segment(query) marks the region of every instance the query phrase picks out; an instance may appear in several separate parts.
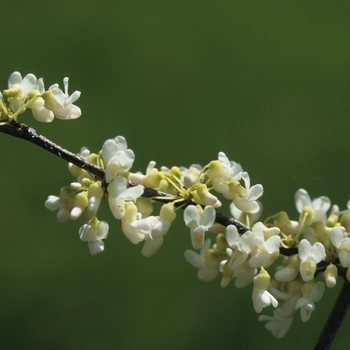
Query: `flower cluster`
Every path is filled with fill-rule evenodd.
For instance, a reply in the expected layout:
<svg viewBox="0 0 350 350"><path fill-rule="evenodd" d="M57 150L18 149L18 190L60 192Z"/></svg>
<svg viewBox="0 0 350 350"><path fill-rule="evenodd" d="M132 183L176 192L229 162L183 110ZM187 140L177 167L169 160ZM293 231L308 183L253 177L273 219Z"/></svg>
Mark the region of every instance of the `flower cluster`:
<svg viewBox="0 0 350 350"><path fill-rule="evenodd" d="M333 206L329 216L330 200L325 196L312 201L304 189L297 190L295 202L300 215L298 220L291 221L285 212L277 213L264 222L257 221L262 211L262 205L257 199L264 193L261 185L250 186L250 178L240 165L228 159L224 153L220 152L217 159L202 167L196 163L188 168L175 166L156 168L154 161L150 162L145 173L130 171L136 155L128 147L124 137L119 136L105 141L99 154L91 153L84 146L79 156L106 171L104 179L97 178L85 170L70 163L69 170L76 180L68 186L62 188L59 197L49 196L45 206L52 210L58 209L57 219L62 222L84 216L85 222L79 230L80 239L87 242L92 256L104 250L104 241L108 233L108 223L97 220L97 212L102 199L107 197L110 210L116 219L121 221L122 232L133 244L144 243L141 253L148 258L161 247L163 240L179 210L183 209L183 220L189 229L193 248L200 253L189 250L184 253L187 261L198 269L198 278L204 281L213 280L221 271L221 286L225 287L233 280L236 287L241 288L252 284L252 299L254 310L258 313L271 304L275 309L273 316L260 315L259 320L268 322L266 326L275 337L283 337L291 326L294 312L300 310L301 319L305 322L309 319L317 301L322 297L326 286L330 288L335 286L339 268L348 269L350 265L350 209L340 213L338 206ZM217 209L223 205L216 194L220 194L231 201L230 207L232 216L248 226L244 233L240 232L235 224L224 225L217 221ZM210 239L205 239L206 231L216 235L215 244L211 245ZM163 203L157 215L152 215L156 201ZM271 265L276 267L273 277L267 272ZM145 195L145 189L156 191L150 196ZM323 271L323 281L315 278ZM281 256L278 266L272 264Z"/></svg>
<svg viewBox="0 0 350 350"><path fill-rule="evenodd" d="M321 299L325 290L325 286L332 289L336 284L339 271L350 281L350 210L339 212L338 206L334 205L327 217L327 212L331 206L329 198L321 197L311 200L307 192L303 189L299 189L295 196L295 203L300 215L298 220L292 222L284 211L269 218L265 223L257 222L245 234L239 235L235 226L231 225L222 228L221 233L215 225L206 229L218 233L215 244L211 246L209 239L202 246L199 254L189 250L184 254L189 263L198 268L198 278L204 281L213 279L222 271L221 286L225 288L231 280L235 280L235 286L239 288L253 283L252 299L255 312L260 313L264 307L271 305L276 308L272 316L261 315L259 321L267 321L266 327L277 338L283 337L291 326L294 312L299 309L302 321L307 322L315 308L315 303ZM281 254L285 255L276 268L273 279L266 270ZM231 213L234 217L243 219L242 213L231 203ZM250 217L256 222L257 217Z"/></svg>
<svg viewBox="0 0 350 350"><path fill-rule="evenodd" d="M312 200L304 189L299 189L295 195L295 203L300 217L296 220L290 220L286 212L281 212L269 217L264 222L258 221L262 212L262 205L258 199L263 195L263 187L259 184L251 186L249 174L242 169L241 165L229 159L223 152L219 152L217 160L210 161L207 165L192 164L189 168L178 166L156 168L156 163L152 160L144 173L131 171L135 156L123 136L118 136L104 142L100 152L92 153L84 146L76 157L101 170L98 176L72 163L68 167L75 181L61 188L59 196L49 196L44 205L49 209L57 211L57 221L62 222L84 218L84 222L79 231L79 238L87 244L92 256L104 251L104 239L108 237L109 226L107 222L98 220L98 212L102 199L107 199L111 211L116 220L120 220L122 232L134 245L143 242L142 255L150 257L162 246L164 238L181 209L185 225L189 228L192 246L197 252L190 250L185 251L185 259L198 269L198 279L205 281L213 280L221 273L221 286L226 287L232 280L236 287L240 288L252 285L252 301L254 310L258 313L270 305L275 308L272 316L260 315L259 321L267 321L266 327L277 338L283 337L291 326L294 314L298 309L303 322L308 321L316 304L322 297L326 287L334 288L339 274L350 282L350 200L346 210L342 211L335 205L331 206L330 199L324 196ZM72 104L81 96L78 90L68 96L68 78L64 78L64 92L55 84L45 90L42 78L38 79L31 73L22 78L21 73L15 72L9 77L8 88L0 96L0 126L14 124L19 115L28 108L32 110L34 118L42 122L51 122L55 117L68 120L78 118L81 114L80 108ZM231 216L221 221L219 211L223 198L230 201ZM207 232L216 235L215 244L205 237ZM151 215L156 208L155 203L161 204L157 215ZM267 272L275 267L274 273Z"/></svg>
<svg viewBox="0 0 350 350"><path fill-rule="evenodd" d="M0 93L1 103L1 121L4 122L17 118L19 114L24 112L27 108L31 109L35 119L41 122L52 122L55 117L59 119L66 120L74 119L78 118L81 114L80 108L73 104L80 96L80 91L75 91L70 97L68 94L68 78L63 78L64 88L64 92L60 89L58 84L51 85L48 90L45 90L44 83L42 78L37 79L34 74L27 74L23 79L19 72L13 72L10 76L8 82L8 89L3 91L2 96Z"/></svg>
<svg viewBox="0 0 350 350"><path fill-rule="evenodd" d="M186 225L191 228L191 237L193 248L200 249L204 244L204 232L214 225L216 214L216 208L222 204L210 190L222 190L226 185L233 189L232 193L228 191L226 195L243 208L249 207L251 212L255 212L260 205L254 200L262 194L262 188L260 184L249 188L249 177L247 173L242 171L241 166L229 161L223 153L219 153L219 159L213 167L213 161L203 168L197 164L193 165L188 169L184 167L162 167L159 171L155 166L155 162L150 162L145 174L138 172L133 174L130 170L135 158L134 152L127 147L127 143L124 137L118 136L103 143L102 150L97 154L91 152L84 146L78 156L105 170L105 177L100 180L87 171L69 163L69 170L76 180L69 185L61 188L60 196L50 196L45 203L46 207L51 210L58 210L57 217L58 221L62 222L84 216L85 222L79 231L80 239L88 242L92 256L104 249L103 239L107 237L108 231L108 223L97 220L97 212L102 199L107 198L111 212L116 219L121 220L121 227L124 234L132 243L137 244L144 241L144 246L141 252L145 256L151 256L159 249L163 242L163 238L176 216L176 211L185 207L184 218ZM164 203L156 216L152 216L154 200L162 200ZM143 195L145 187L153 189L156 195L148 197ZM247 188L242 186L237 179L243 179ZM232 168L240 169L233 172Z"/></svg>

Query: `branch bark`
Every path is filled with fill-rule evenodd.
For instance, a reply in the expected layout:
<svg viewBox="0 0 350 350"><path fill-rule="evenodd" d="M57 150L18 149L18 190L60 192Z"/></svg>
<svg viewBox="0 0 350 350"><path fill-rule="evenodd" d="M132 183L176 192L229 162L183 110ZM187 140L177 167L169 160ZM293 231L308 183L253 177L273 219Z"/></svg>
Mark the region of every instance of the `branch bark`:
<svg viewBox="0 0 350 350"><path fill-rule="evenodd" d="M349 308L350 302L350 284L348 280L344 277L344 283L341 291L336 301L324 327L321 333L314 350L326 350L330 349L332 343L342 323Z"/></svg>

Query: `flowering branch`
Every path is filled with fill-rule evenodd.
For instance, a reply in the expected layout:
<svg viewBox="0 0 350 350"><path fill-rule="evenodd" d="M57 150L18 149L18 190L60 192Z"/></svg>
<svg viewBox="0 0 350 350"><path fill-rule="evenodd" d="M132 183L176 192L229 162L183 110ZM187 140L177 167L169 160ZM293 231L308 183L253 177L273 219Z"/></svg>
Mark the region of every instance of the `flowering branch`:
<svg viewBox="0 0 350 350"><path fill-rule="evenodd" d="M32 143L53 154L83 169L92 174L97 178L104 181L105 175L105 171L104 169L93 164L82 157L71 152L53 142L37 132L35 129L23 123L19 123L15 118L8 124L0 126L0 132L19 138ZM215 221L225 226L231 225L235 225L239 233L242 234L250 229L248 226L217 210L216 211L216 217ZM154 198L159 201L167 203L174 200L174 197L166 193L145 187L142 197L149 198ZM129 181L127 183L127 188L136 186L137 185ZM183 208L192 204L189 201Z"/></svg>
<svg viewBox="0 0 350 350"><path fill-rule="evenodd" d="M77 180L60 189L59 196L49 196L44 205L49 209L57 211L57 220L63 222L83 217L85 222L79 229L79 238L87 243L92 256L104 251L104 240L108 236L109 226L107 222L98 220L97 215L102 199L107 199L111 211L116 220L120 220L122 232L134 244L144 242L141 252L146 258L155 254L162 244L164 237L182 208L185 225L189 228L192 247L200 253L188 249L185 253L186 260L198 270L197 277L205 281L212 280L221 272L221 286L226 287L232 280L237 288L253 285L252 298L254 310L258 313L270 305L275 308L273 316L261 315L258 321L266 321L266 327L276 338L282 338L291 326L294 314L298 309L303 323L309 320L317 302L321 299L327 286L330 290L335 286L339 274L346 279L343 290L317 345L331 343L341 322L338 318L339 307L343 318L350 302L349 290L350 272L350 200L347 210L339 211L339 207L331 204L329 198L323 196L312 200L304 189L299 189L295 195L295 204L300 215L298 220L291 220L285 211L270 216L263 222L258 221L262 211L262 205L258 200L263 194L262 184L251 186L249 174L237 163L228 159L224 152L218 152L218 159L210 161L207 165L192 164L189 168L174 166L157 168L152 160L144 173L131 171L135 156L122 135L105 141L100 152L92 154L85 146L77 156L38 134L31 126L18 122L19 115L30 108L34 118L42 122L51 122L55 117L61 119L74 119L80 116L80 108L72 104L81 96L78 90L68 96L68 78L64 79L64 92L55 84L45 90L43 80L29 74L23 78L17 71L10 76L8 89L0 97L0 131L33 143L69 162L69 171ZM231 218L218 210L222 205L217 194L230 201ZM272 277L267 270L281 255L283 256ZM154 201L162 204L158 215L152 215ZM204 237L208 231L216 235L215 244Z"/></svg>

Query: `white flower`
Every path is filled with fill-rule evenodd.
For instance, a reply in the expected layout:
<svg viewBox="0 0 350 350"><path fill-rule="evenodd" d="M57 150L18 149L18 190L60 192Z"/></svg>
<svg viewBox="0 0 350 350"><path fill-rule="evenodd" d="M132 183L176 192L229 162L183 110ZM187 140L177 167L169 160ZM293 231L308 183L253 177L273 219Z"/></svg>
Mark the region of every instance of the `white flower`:
<svg viewBox="0 0 350 350"><path fill-rule="evenodd" d="M271 332L273 336L279 339L284 337L292 324L293 318L292 316L286 317L288 316L285 316L281 308L276 308L273 313L273 316L261 315L259 316L258 320L261 321L268 321L265 326L265 328Z"/></svg>
<svg viewBox="0 0 350 350"><path fill-rule="evenodd" d="M263 207L262 208L262 203L259 201L257 201L257 202L259 206L259 211L253 214L248 214L237 208L233 201L230 204L230 210L231 214L235 219L248 224L247 221L247 216L249 219L249 224L255 223L258 220L262 213Z"/></svg>
<svg viewBox="0 0 350 350"><path fill-rule="evenodd" d="M152 236L152 232L153 228L157 227L158 220L155 216L150 216L142 220L141 214L137 212L137 208L133 202L125 202L125 214L122 219L122 230L125 235L132 243L137 244L142 241L145 241L144 246L141 252L146 258L154 254L161 246L163 242L163 236L156 238Z"/></svg>
<svg viewBox="0 0 350 350"><path fill-rule="evenodd" d="M253 280L257 272L257 269L255 268L250 267L247 261L245 261L245 262L233 271L232 279L233 278L235 279L234 283L236 288L243 288L250 284Z"/></svg>
<svg viewBox="0 0 350 350"><path fill-rule="evenodd" d="M228 185L224 182L235 181L240 181L242 173L242 169L241 165L235 162L228 159L224 152L219 152L218 156L218 160L210 162L208 172L207 170L206 174L211 180L214 186L216 191L226 196L228 191Z"/></svg>
<svg viewBox="0 0 350 350"><path fill-rule="evenodd" d="M28 93L32 91L37 89L37 78L32 74L27 74L23 79L20 73L16 71L11 74L8 81L8 85L9 89L4 91L4 96L8 97L9 105L10 109L15 112L22 107L27 97Z"/></svg>
<svg viewBox="0 0 350 350"><path fill-rule="evenodd" d="M108 190L109 194L108 199L110 209L112 213L116 219L120 219L124 216L125 212L125 201L130 201L135 199L141 196L144 190L143 186L139 185L132 187L127 188L127 182L125 178L121 175L117 175L112 182L109 183Z"/></svg>
<svg viewBox="0 0 350 350"><path fill-rule="evenodd" d="M88 224L84 224L79 230L79 235L81 240L83 241L87 241L88 242L88 246L90 250L91 255L95 255L98 253L102 252L104 249L104 244L102 240L106 238L108 234L109 227L108 223L104 221L100 221L94 229L93 227Z"/></svg>
<svg viewBox="0 0 350 350"><path fill-rule="evenodd" d="M314 285L312 281L305 284L301 287L302 295L303 295L296 303L295 309L300 309L301 318L303 322L308 321L311 315L311 312L315 310L315 306L314 303L319 301L322 297L324 293L325 288L325 284L321 281L317 281Z"/></svg>
<svg viewBox="0 0 350 350"><path fill-rule="evenodd" d="M225 235L228 245L232 248L233 252L229 261L228 262L228 267L233 270L237 269L240 266L245 262L254 245L253 239L253 235L251 231L246 232L240 236L238 233L237 228L233 225L229 225L226 229Z"/></svg>
<svg viewBox="0 0 350 350"><path fill-rule="evenodd" d="M338 255L341 265L346 268L350 266L350 238L345 236L344 231L344 229L339 227L334 227L331 231L330 235L332 243L339 251L338 250Z"/></svg>
<svg viewBox="0 0 350 350"><path fill-rule="evenodd" d="M298 249L299 253L300 265L300 272L302 277L305 282L311 281L314 277L314 275L318 263L325 259L326 256L325 249L322 243L318 242L314 243L312 247L308 240L304 239L300 241Z"/></svg>
<svg viewBox="0 0 350 350"><path fill-rule="evenodd" d="M254 309L257 313L261 313L262 309L272 304L275 308L278 306L278 301L274 298L272 294L267 291L269 287L270 281L270 277L265 269L261 268L261 269L258 275L254 277L253 281L254 285L252 296L252 298Z"/></svg>
<svg viewBox="0 0 350 350"><path fill-rule="evenodd" d="M164 236L168 231L170 227L172 222L175 220L176 216L174 205L175 204L171 202L166 204L162 206L158 220L154 225L152 229L152 237L155 238L159 238Z"/></svg>
<svg viewBox="0 0 350 350"><path fill-rule="evenodd" d="M88 212L92 214L96 214L100 205L101 201L103 197L103 191L101 187L101 183L99 182L94 182L89 186L88 193Z"/></svg>
<svg viewBox="0 0 350 350"><path fill-rule="evenodd" d="M224 152L219 152L218 155L218 159L221 165L223 170L221 179L217 179L216 182L228 181L235 180L239 181L241 179L242 169L241 165L233 161L230 161Z"/></svg>
<svg viewBox="0 0 350 350"><path fill-rule="evenodd" d="M201 249L199 254L191 250L186 250L184 255L186 260L192 265L198 269L197 275L200 280L204 281L208 281L214 279L217 275L219 271L218 266L210 263L210 258L208 254L210 247L210 239L207 239Z"/></svg>
<svg viewBox="0 0 350 350"><path fill-rule="evenodd" d="M277 235L273 235L265 241L265 239L262 226L257 224L253 226L252 232L253 236L252 239L255 247L252 250L250 254L251 256L249 263L250 267L268 266L277 258L279 250L280 244L280 237Z"/></svg>
<svg viewBox="0 0 350 350"><path fill-rule="evenodd" d="M152 235L152 231L158 220L155 216L149 216L148 218L136 220L131 223L131 227L137 231L139 236L143 236L143 240L145 241L141 254L146 257L149 257L156 253L161 246L163 242L163 237L155 238Z"/></svg>
<svg viewBox="0 0 350 350"><path fill-rule="evenodd" d="M74 207L76 197L76 193L74 189L69 186L61 187L60 193L60 197L54 196L49 196L45 203L45 207L53 211L58 209L57 220L62 223L70 219L70 215L71 211Z"/></svg>
<svg viewBox="0 0 350 350"><path fill-rule="evenodd" d="M247 172L242 172L242 178L245 184L245 191L243 191L243 195L238 196L233 199L235 206L239 209L245 212L253 214L259 212L260 208L258 203L256 200L263 195L263 188L261 184L253 185L255 186L250 187L250 178Z"/></svg>
<svg viewBox="0 0 350 350"><path fill-rule="evenodd" d="M138 213L136 205L132 202L125 202L125 213L123 217L122 218L122 230L125 235L133 244L137 244L143 240L146 236L137 230L135 228L132 224L135 220L137 220L141 219L141 214Z"/></svg>
<svg viewBox="0 0 350 350"><path fill-rule="evenodd" d="M131 167L134 161L135 157L133 151L127 148L127 143L124 137L118 135L116 138L105 141L102 148L102 157L106 164L106 181L110 182L114 179L116 175L124 173L128 171Z"/></svg>
<svg viewBox="0 0 350 350"><path fill-rule="evenodd" d="M277 271L276 272L274 276L278 281L285 282L293 281L297 276L299 273L300 266L300 262L299 258L297 254L288 257L287 260L287 265Z"/></svg>
<svg viewBox="0 0 350 350"><path fill-rule="evenodd" d="M199 206L189 205L184 211L184 220L187 226L191 229L191 236L192 244L194 249L199 249L203 247L204 243L204 239L205 231L208 231L210 227L215 223L216 213L214 208L210 206L205 206L204 210Z"/></svg>
<svg viewBox="0 0 350 350"><path fill-rule="evenodd" d="M63 78L64 88L64 92L60 89L58 84L51 85L48 91L42 93L42 96L45 101L45 107L53 112L55 116L59 119L65 120L69 120L78 118L81 114L80 108L73 104L80 96L81 92L80 91L76 91L69 96L68 93L68 77ZM43 84L40 90L44 90Z"/></svg>
<svg viewBox="0 0 350 350"><path fill-rule="evenodd" d="M311 201L311 199L307 191L303 189L299 189L295 195L295 201L296 207L299 213L303 213L302 212L305 206L310 206L313 210L313 221L321 221L325 222L327 217L326 213L331 205L330 199L328 197L322 196Z"/></svg>

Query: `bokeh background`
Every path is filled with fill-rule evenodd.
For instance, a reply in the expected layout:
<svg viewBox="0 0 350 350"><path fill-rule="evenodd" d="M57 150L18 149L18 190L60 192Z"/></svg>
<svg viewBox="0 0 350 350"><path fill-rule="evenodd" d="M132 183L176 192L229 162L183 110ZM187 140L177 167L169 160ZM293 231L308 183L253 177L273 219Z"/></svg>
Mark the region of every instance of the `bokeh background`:
<svg viewBox="0 0 350 350"><path fill-rule="evenodd" d="M252 184L261 183L264 187L264 217L286 209L295 220L294 193L299 188L306 188L312 197L327 195L344 209L349 198L350 62L350 3L346 1L196 1L151 0L145 1L38 1L32 2L1 2L1 89L6 89L8 76L15 70L43 77L47 87L56 82L61 84L64 76L70 76L70 91L83 91L78 104L84 113L80 119L69 122L57 120L47 125L36 122L28 111L21 119L55 142L76 153L83 146L98 152L104 140L123 134L136 155L134 170L144 170L151 159L161 166L206 164L223 151L250 173ZM0 138L1 155L0 190L1 205L0 284L0 349L191 349L256 348L311 349L315 343L340 288L328 290L308 323L302 324L297 312L292 328L284 339L276 341L258 320L251 303L251 286L239 291L233 284L224 289L219 286L219 279L205 284L196 278L196 270L183 259L184 250L191 248L189 232L180 219L173 226L158 254L146 259L140 253L142 245L132 245L122 234L119 222L113 219L105 202L99 217L110 222L110 233L103 253L91 258L87 246L77 238L81 220L59 224L43 204L49 194L58 194L60 187L73 181L64 162L31 144L1 133ZM350 341L348 316L332 349L342 349Z"/></svg>

